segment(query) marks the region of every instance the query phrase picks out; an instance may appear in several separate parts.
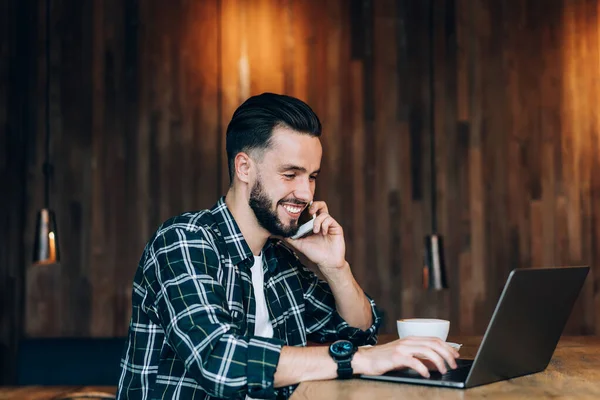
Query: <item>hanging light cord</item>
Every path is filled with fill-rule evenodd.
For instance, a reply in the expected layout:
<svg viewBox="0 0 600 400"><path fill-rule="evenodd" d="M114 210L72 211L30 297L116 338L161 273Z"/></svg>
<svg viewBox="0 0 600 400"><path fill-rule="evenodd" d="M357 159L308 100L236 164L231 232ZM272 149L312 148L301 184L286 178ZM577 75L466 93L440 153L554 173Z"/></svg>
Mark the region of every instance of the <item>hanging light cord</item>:
<svg viewBox="0 0 600 400"><path fill-rule="evenodd" d="M430 158L431 180L431 222L432 234L437 234L437 194L436 190L437 184L436 167L435 136L435 69L434 71L435 61L434 41L435 29L434 25L435 19L435 0L430 0L430 19L429 56L430 104L430 124L431 128L430 137Z"/></svg>
<svg viewBox="0 0 600 400"><path fill-rule="evenodd" d="M51 0L46 0L46 27L45 48L46 64L45 111L45 160L43 165L44 181L44 207L48 209L50 208L50 181L52 174L52 167L50 163L50 85L51 81L50 72L50 67L51 63L50 58L50 52L51 43L50 36L50 25L51 21L50 14L51 7L50 4Z"/></svg>

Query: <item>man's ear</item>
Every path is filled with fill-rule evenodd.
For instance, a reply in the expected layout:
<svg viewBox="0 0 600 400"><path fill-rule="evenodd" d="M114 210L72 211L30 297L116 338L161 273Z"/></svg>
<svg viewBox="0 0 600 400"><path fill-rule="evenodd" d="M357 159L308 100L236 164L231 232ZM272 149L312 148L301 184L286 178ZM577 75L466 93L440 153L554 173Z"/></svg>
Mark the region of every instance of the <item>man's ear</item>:
<svg viewBox="0 0 600 400"><path fill-rule="evenodd" d="M254 173L253 168L254 163L247 153L243 152L239 152L235 157L234 162L235 170L235 174L239 180L245 183L249 183L253 178Z"/></svg>

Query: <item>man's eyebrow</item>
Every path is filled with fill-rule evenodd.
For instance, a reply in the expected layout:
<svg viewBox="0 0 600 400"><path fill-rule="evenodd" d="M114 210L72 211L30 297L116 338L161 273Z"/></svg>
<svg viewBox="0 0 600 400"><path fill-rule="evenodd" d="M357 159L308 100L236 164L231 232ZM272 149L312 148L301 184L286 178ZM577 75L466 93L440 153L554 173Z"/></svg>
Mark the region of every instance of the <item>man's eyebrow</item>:
<svg viewBox="0 0 600 400"><path fill-rule="evenodd" d="M305 173L307 172L306 168L291 164L285 164L280 167L281 172L282 171L287 171L292 170ZM311 173L312 174L318 174L320 171L320 169L317 170Z"/></svg>

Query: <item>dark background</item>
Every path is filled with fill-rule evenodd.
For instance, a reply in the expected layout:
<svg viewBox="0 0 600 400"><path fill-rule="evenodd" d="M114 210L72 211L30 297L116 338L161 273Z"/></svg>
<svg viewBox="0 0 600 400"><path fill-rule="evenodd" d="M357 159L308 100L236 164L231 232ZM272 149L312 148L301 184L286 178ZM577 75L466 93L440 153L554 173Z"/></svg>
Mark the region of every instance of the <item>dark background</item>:
<svg viewBox="0 0 600 400"><path fill-rule="evenodd" d="M349 260L358 281L385 311L384 332L394 332L396 318L431 316L451 319L451 334L482 334L511 268L590 264L592 270L570 320L567 334L600 334L600 142L600 1L594 0L327 0L186 0L53 0L50 15L50 104L51 150L54 172L50 205L57 213L62 259L59 265L31 266L35 213L43 204L46 60L46 2L37 0L2 0L0 4L0 351L3 381L10 378L19 336L123 336L127 332L133 275L146 240L163 220L180 212L210 207L226 190L228 182L223 134L234 109L249 96L267 91L291 94L308 102L323 120L324 157L317 192L345 228ZM432 214L444 239L450 289L438 292L422 290L423 238L431 231ZM435 166L435 199L432 195L432 153Z"/></svg>

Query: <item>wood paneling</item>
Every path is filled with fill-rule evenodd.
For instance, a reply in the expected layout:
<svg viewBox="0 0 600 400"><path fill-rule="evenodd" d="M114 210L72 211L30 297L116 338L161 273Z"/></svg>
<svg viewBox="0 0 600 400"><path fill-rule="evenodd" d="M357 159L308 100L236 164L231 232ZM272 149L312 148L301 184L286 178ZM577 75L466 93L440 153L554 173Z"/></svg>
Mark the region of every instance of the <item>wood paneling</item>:
<svg viewBox="0 0 600 400"><path fill-rule="evenodd" d="M600 222L600 118L596 109L600 99L600 0L502 2L494 0L383 0L345 1L239 0L173 1L99 0L87 2L52 1L51 119L55 173L51 202L58 215L63 259L59 265L32 267L25 256L31 250L35 212L42 204L42 163L44 59L44 1L10 1L2 4L2 63L0 67L0 114L3 187L9 187L8 196L0 196L3 210L0 232L9 251L2 253L2 341L11 344L18 333L22 287L26 287L25 333L32 336L109 336L126 334L130 305L131 281L144 244L158 224L173 214L211 206L228 187L224 132L234 110L247 97L267 90L291 94L307 101L322 118L324 157L316 195L329 203L332 214L346 227L348 258L359 281L385 311L385 332L393 332L397 317L434 316L451 319L453 334L482 334L511 268L587 264L593 268L569 324L568 333L600 333ZM421 276L424 236L431 232L433 203L439 232L444 237L450 289L439 292L422 291Z"/></svg>
<svg viewBox="0 0 600 400"><path fill-rule="evenodd" d="M25 265L30 261L30 255L26 256L24 242L23 244L26 211L32 194L27 192L25 183L29 175L27 164L35 155L30 150L37 124L34 105L37 93L36 46L38 27L38 10L34 1L0 2L0 384L13 380L14 369L15 345L22 331Z"/></svg>

